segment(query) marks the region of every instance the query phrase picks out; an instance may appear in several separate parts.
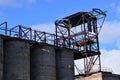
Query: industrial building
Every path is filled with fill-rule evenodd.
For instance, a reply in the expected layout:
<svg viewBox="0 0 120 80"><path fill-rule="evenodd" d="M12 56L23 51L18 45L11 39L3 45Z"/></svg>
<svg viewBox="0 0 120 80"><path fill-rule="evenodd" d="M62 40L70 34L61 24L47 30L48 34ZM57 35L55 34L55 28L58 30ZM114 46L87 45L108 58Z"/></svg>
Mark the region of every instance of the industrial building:
<svg viewBox="0 0 120 80"><path fill-rule="evenodd" d="M101 55L99 47L99 41L98 36L103 24L103 23L106 16L106 12L99 9L95 9L95 7L92 11L86 12L79 12L61 19L55 21L55 34L48 33L35 30L32 29L24 26L18 25L9 29L7 22L4 22L0 24L0 80L75 80L108 80L108 79L106 79L109 75L105 73L101 72L101 64L100 55ZM84 71L81 75L83 76L75 76L74 71L74 65L75 67L74 60L78 59L84 59ZM93 79L95 75L102 78L102 77L106 76L106 78L102 79L96 79L98 78ZM98 71L94 74L91 72L95 69L93 68L98 68ZM117 77L115 80L119 80ZM113 80L114 79L110 79L109 80ZM87 79L90 78L92 79Z"/></svg>

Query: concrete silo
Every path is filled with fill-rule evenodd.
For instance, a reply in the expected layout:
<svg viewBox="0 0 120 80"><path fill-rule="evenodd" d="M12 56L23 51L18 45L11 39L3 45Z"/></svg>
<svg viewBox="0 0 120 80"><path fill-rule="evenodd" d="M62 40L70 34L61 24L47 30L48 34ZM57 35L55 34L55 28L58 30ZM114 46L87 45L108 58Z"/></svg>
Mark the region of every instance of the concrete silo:
<svg viewBox="0 0 120 80"><path fill-rule="evenodd" d="M55 56L55 52L54 47L44 44L43 45L33 46L35 47L31 48L31 80L56 80L56 69Z"/></svg>
<svg viewBox="0 0 120 80"><path fill-rule="evenodd" d="M0 80L4 79L3 78L3 40L0 36Z"/></svg>
<svg viewBox="0 0 120 80"><path fill-rule="evenodd" d="M29 44L25 41L18 40L14 39L15 40L4 40L4 80L30 80L30 51Z"/></svg>
<svg viewBox="0 0 120 80"><path fill-rule="evenodd" d="M72 50L64 48L58 48L60 49L56 49L56 69L57 71L56 72L57 80L74 80L74 55Z"/></svg>

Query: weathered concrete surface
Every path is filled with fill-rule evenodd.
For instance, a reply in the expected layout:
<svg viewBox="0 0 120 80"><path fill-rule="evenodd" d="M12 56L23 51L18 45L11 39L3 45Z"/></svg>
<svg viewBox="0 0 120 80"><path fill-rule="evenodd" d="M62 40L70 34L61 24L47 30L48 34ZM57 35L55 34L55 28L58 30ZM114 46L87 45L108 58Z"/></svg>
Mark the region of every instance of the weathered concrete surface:
<svg viewBox="0 0 120 80"><path fill-rule="evenodd" d="M4 42L4 80L30 80L30 50L29 45L28 43L24 41L14 40L7 40L5 41Z"/></svg>
<svg viewBox="0 0 120 80"><path fill-rule="evenodd" d="M95 73L97 74L93 74L91 75L86 77L82 76L78 76L75 80L102 80L102 74L100 73Z"/></svg>
<svg viewBox="0 0 120 80"><path fill-rule="evenodd" d="M40 45L36 47L31 48L31 80L56 80L56 68L55 55L55 51L53 46L46 45L44 44L45 45Z"/></svg>
<svg viewBox="0 0 120 80"><path fill-rule="evenodd" d="M74 55L72 50L68 49L60 48L46 44L42 44L31 42L28 41L15 38L5 38L3 44L3 48L4 58L2 62L4 62L4 70L3 68L4 73L3 80L45 80L66 80L66 79L70 80L74 80ZM2 50L2 47L1 48Z"/></svg>
<svg viewBox="0 0 120 80"><path fill-rule="evenodd" d="M82 76L78 76L74 79L77 80L120 80L120 75L109 73L111 72L98 72L100 73L95 73L91 75L86 77Z"/></svg>
<svg viewBox="0 0 120 80"><path fill-rule="evenodd" d="M29 42L29 41L8 37L10 38L0 38L0 80L74 80L74 55L72 50L64 48L60 48L53 46L52 46L45 44L41 44L37 43L37 45L33 46L34 42ZM120 80L120 75L113 74L111 73L103 72L99 72L86 77L80 76L75 79L76 80ZM31 76L30 74L31 72Z"/></svg>
<svg viewBox="0 0 120 80"><path fill-rule="evenodd" d="M120 75L108 73L102 73L102 80L120 80Z"/></svg>
<svg viewBox="0 0 120 80"><path fill-rule="evenodd" d="M73 51L69 49L61 48L60 49L56 49L56 68L57 72L56 76L57 80L74 80L74 58Z"/></svg>
<svg viewBox="0 0 120 80"><path fill-rule="evenodd" d="M3 40L0 36L0 80L3 80Z"/></svg>

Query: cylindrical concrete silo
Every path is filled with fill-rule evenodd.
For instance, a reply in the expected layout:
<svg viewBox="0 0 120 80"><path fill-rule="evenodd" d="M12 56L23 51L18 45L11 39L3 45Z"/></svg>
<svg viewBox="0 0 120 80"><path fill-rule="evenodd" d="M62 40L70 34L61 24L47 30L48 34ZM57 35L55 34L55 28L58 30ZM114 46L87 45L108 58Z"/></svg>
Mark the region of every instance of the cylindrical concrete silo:
<svg viewBox="0 0 120 80"><path fill-rule="evenodd" d="M4 43L4 80L30 80L30 50L29 45L28 43L24 41L14 40L5 40Z"/></svg>
<svg viewBox="0 0 120 80"><path fill-rule="evenodd" d="M44 45L38 45L37 47L33 47L31 50L31 80L56 80L56 72L55 57L55 51L53 46L50 46L46 44L42 44Z"/></svg>
<svg viewBox="0 0 120 80"><path fill-rule="evenodd" d="M0 80L3 80L3 40L0 36Z"/></svg>
<svg viewBox="0 0 120 80"><path fill-rule="evenodd" d="M74 80L74 56L73 51L69 49L62 48L60 49L56 49L56 68L57 72L56 70L57 80Z"/></svg>

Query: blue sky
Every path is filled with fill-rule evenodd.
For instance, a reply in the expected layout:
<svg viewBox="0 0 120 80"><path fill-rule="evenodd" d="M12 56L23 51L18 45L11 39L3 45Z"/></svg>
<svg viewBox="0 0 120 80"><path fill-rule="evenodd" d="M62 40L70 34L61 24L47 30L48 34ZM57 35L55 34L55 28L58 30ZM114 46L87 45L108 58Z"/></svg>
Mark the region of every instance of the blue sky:
<svg viewBox="0 0 120 80"><path fill-rule="evenodd" d="M109 8L110 6L119 5L119 1L117 0L108 0L110 1L102 0L97 1L95 0L90 1L88 0L71 1L67 0L0 0L0 15L3 16L4 16L0 21L2 20L2 21L6 20L7 21L12 25L13 24L20 24L29 25L38 24L49 23L53 23L56 19L60 19L68 15L75 13L79 11L89 11L93 8L99 8L103 10L107 10L108 11L108 15L115 14L113 13L117 14L114 11ZM107 19L108 20L112 20L117 17L116 16L112 16Z"/></svg>
<svg viewBox="0 0 120 80"><path fill-rule="evenodd" d="M103 66L112 68L114 73L120 73L120 68L115 68L118 66L120 66L120 62L116 62L119 61L120 61L119 57L120 55L120 1L118 0L70 0L72 1L68 0L0 0L0 22L2 22L7 21L9 26L9 27L13 27L19 24L23 25L44 31L50 32L54 32L54 21L58 19L60 19L64 17L80 11L89 11L93 8L99 8L107 11L107 16L99 37L100 41L100 45L102 54L102 62Z"/></svg>

